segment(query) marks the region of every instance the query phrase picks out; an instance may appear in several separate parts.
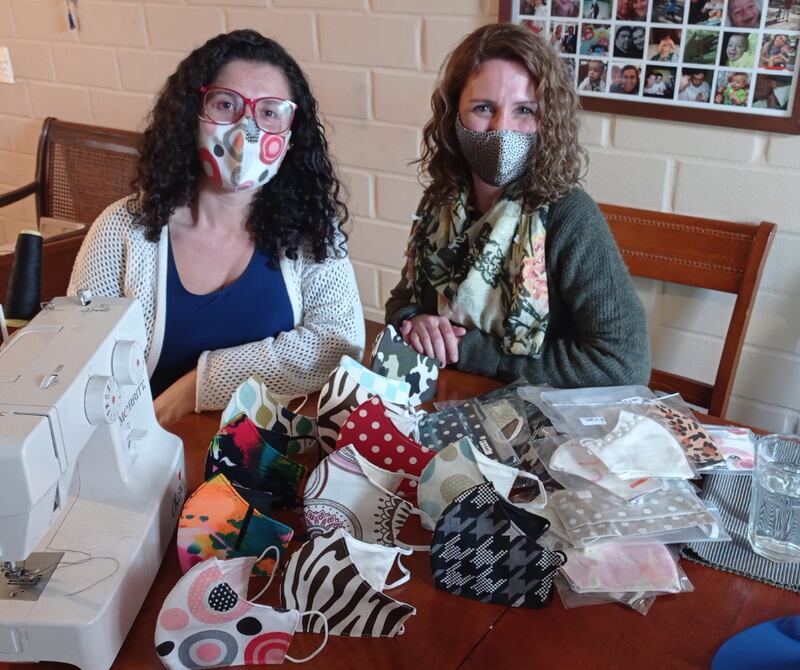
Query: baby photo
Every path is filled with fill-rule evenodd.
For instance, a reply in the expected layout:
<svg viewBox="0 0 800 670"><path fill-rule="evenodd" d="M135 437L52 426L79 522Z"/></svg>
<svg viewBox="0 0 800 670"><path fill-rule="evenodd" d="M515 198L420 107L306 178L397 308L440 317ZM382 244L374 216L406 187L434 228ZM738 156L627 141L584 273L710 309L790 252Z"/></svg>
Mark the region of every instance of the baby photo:
<svg viewBox="0 0 800 670"><path fill-rule="evenodd" d="M607 84L607 92L612 93L622 93L622 65L618 64L613 64L607 67L609 74Z"/></svg>
<svg viewBox="0 0 800 670"><path fill-rule="evenodd" d="M680 79L677 99L682 101L702 103L709 103L711 99L711 84L713 77L713 71L700 69L683 68Z"/></svg>
<svg viewBox="0 0 800 670"><path fill-rule="evenodd" d="M720 26L722 23L724 4L723 0L689 0L688 23L692 24L712 26Z"/></svg>
<svg viewBox="0 0 800 670"><path fill-rule="evenodd" d="M641 26L621 25L615 29L614 50L614 56L623 58L638 59L643 58L644 46L645 28Z"/></svg>
<svg viewBox="0 0 800 670"><path fill-rule="evenodd" d="M720 70L717 75L716 90L714 98L714 103L720 105L742 107L747 105L750 85L750 78L748 74L743 72L724 70Z"/></svg>
<svg viewBox="0 0 800 670"><path fill-rule="evenodd" d="M591 60L581 59L579 68L578 77L579 81L578 90L584 92L606 92L606 66L604 62L595 59Z"/></svg>
<svg viewBox="0 0 800 670"><path fill-rule="evenodd" d="M794 71L797 55L798 37L785 34L777 34L773 35L765 35L759 55L759 67L767 69L776 70Z"/></svg>
<svg viewBox="0 0 800 670"><path fill-rule="evenodd" d="M759 28L761 21L761 13L762 11L761 0L728 0L726 26L741 28Z"/></svg>
<svg viewBox="0 0 800 670"><path fill-rule="evenodd" d="M751 68L754 66L755 56L758 40L758 33L754 32L748 33L729 33L725 32L723 36L723 41L719 59L719 65L735 68Z"/></svg>
<svg viewBox="0 0 800 670"><path fill-rule="evenodd" d="M658 23L665 23L678 24L682 23L684 12L684 0L655 0L653 7L651 21Z"/></svg>
<svg viewBox="0 0 800 670"><path fill-rule="evenodd" d="M577 47L577 37L578 23L556 22L551 22L550 27L550 43L558 54L575 54Z"/></svg>
<svg viewBox="0 0 800 670"><path fill-rule="evenodd" d="M789 102L792 81L791 77L759 74L756 78L754 89L753 101L752 108L769 109L786 110Z"/></svg>
<svg viewBox="0 0 800 670"><path fill-rule="evenodd" d="M609 20L611 17L611 0L583 0L582 17L587 19L596 20Z"/></svg>
<svg viewBox="0 0 800 670"><path fill-rule="evenodd" d="M580 48L580 54L584 55L607 56L609 52L610 38L611 34L610 27L606 25L585 24L582 28Z"/></svg>
<svg viewBox="0 0 800 670"><path fill-rule="evenodd" d="M666 99L672 99L674 95L676 68L652 65L647 65L643 90L644 97L656 97Z"/></svg>
<svg viewBox="0 0 800 670"><path fill-rule="evenodd" d="M650 32L650 43L648 47L647 59L652 61L665 62L678 62L680 49L681 35L682 31L677 29L661 28L652 28Z"/></svg>
<svg viewBox="0 0 800 670"><path fill-rule="evenodd" d="M716 61L719 37L719 33L715 31L691 29L687 30L686 41L684 48L683 59L683 63L713 65Z"/></svg>
<svg viewBox="0 0 800 670"><path fill-rule="evenodd" d="M549 14L548 0L523 0L520 4L520 16L526 16L547 17Z"/></svg>
<svg viewBox="0 0 800 670"><path fill-rule="evenodd" d="M790 30L795 31L800 30L800 0L770 0L768 6L766 22L766 29Z"/></svg>

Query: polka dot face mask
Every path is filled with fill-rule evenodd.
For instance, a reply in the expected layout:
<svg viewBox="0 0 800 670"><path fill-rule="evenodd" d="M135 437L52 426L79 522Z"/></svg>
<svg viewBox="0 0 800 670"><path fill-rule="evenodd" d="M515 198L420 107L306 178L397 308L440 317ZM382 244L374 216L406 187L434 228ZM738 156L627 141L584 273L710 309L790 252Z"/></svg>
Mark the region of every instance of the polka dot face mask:
<svg viewBox="0 0 800 670"><path fill-rule="evenodd" d="M244 116L236 124L220 125L205 122L198 125L197 142L201 167L204 173L220 188L231 191L245 191L259 188L274 178L288 150L291 131L284 136L264 132L256 124L252 117Z"/></svg>
<svg viewBox="0 0 800 670"><path fill-rule="evenodd" d="M472 171L485 183L498 187L503 187L522 176L527 170L532 160L536 144L536 134L512 130L476 131L468 129L464 126L458 114L455 122L457 138L463 154Z"/></svg>

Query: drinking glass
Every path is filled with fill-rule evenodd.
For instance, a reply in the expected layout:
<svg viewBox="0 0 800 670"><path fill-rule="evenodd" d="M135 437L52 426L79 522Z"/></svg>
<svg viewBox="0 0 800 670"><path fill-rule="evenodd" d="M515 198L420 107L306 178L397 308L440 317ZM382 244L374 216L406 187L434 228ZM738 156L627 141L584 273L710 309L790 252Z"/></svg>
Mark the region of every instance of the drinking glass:
<svg viewBox="0 0 800 670"><path fill-rule="evenodd" d="M800 435L772 435L763 436L756 443L748 529L748 538L753 551L771 560L785 562L800 561Z"/></svg>

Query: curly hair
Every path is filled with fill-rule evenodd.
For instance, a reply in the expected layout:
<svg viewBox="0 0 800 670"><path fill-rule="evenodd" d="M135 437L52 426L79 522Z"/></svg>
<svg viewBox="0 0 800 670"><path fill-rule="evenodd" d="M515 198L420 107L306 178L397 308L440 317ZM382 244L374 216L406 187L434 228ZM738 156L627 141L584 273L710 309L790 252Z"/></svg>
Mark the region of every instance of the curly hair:
<svg viewBox="0 0 800 670"><path fill-rule="evenodd" d="M188 55L166 81L150 114L148 126L143 135L140 157L133 185L135 194L128 202L128 209L145 228L147 240L156 241L175 210L196 200L201 169L196 142L199 115L202 102L201 86L212 84L223 66L234 60L262 62L279 68L284 74L297 107L292 125L291 145L275 177L254 195L246 224L257 245L275 264L281 251L289 258L296 259L300 249L308 249L319 263L332 253L342 255L346 236L342 228L348 217L347 207L339 196L341 187L329 158L324 131L317 115L317 103L297 62L277 43L252 30L239 30L214 37Z"/></svg>
<svg viewBox="0 0 800 670"><path fill-rule="evenodd" d="M564 66L551 46L542 38L525 28L509 24L490 24L477 29L465 38L449 55L443 66L443 73L431 100L433 115L424 128L419 171L428 173L430 181L425 190L424 201L433 206L443 205L459 192L470 188L471 173L460 149L455 128L460 96L472 74L486 61L500 59L517 62L527 69L536 84L536 108L537 141L533 159L525 175L520 178L520 194L525 207L532 208L544 203L555 202L580 181L587 161L587 152L578 144L578 98Z"/></svg>

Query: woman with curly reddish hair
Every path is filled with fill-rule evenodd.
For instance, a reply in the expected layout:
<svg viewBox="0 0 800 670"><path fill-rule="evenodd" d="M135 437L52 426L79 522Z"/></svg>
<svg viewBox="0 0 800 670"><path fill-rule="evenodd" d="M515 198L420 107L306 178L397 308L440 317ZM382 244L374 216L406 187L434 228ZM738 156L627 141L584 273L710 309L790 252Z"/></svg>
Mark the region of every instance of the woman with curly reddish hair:
<svg viewBox="0 0 800 670"><path fill-rule="evenodd" d="M327 154L327 144L317 114L317 104L297 63L279 44L249 29L216 36L191 53L168 79L155 104L142 143L134 194L108 207L90 229L74 266L69 289L90 288L96 295L136 297L142 305L148 334L147 361L158 420L165 425L190 412L224 407L234 389L252 373L259 373L273 392L298 395L318 390L344 353L360 357L364 338L363 314L341 227L349 214L339 195L340 187Z"/></svg>
<svg viewBox="0 0 800 670"><path fill-rule="evenodd" d="M651 364L645 314L606 223L592 199L577 186L587 155L578 143L577 96L561 62L545 40L517 26L496 23L478 29L464 39L449 56L432 99L433 116L424 128L421 166L430 178L415 217L403 274L386 305L387 321L396 325L412 348L461 370L511 380L524 375L529 381L564 387L647 383Z"/></svg>

